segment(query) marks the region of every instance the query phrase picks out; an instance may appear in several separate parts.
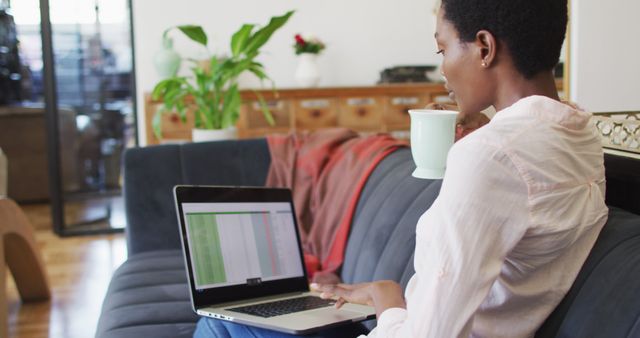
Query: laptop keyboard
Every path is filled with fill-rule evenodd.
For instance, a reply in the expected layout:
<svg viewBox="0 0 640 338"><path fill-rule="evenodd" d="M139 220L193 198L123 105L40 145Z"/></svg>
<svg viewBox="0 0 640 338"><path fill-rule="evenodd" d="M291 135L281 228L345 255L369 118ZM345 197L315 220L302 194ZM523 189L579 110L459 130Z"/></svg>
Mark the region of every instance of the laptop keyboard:
<svg viewBox="0 0 640 338"><path fill-rule="evenodd" d="M247 314L268 318L287 314L297 312L335 305L335 301L330 299L324 299L313 296L302 297L289 299L240 307L232 308L226 310Z"/></svg>

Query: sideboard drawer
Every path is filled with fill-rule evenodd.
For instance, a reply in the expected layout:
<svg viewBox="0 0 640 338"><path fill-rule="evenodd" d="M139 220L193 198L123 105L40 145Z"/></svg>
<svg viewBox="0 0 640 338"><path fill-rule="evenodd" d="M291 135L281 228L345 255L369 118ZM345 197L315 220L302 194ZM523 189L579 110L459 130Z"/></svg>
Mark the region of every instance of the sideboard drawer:
<svg viewBox="0 0 640 338"><path fill-rule="evenodd" d="M246 117L246 127L251 129L258 128L269 128L288 127L290 124L290 111L289 102L282 100L267 100L266 104L274 119L275 125L270 125L267 121L259 101L255 101L249 102L243 105L244 112Z"/></svg>
<svg viewBox="0 0 640 338"><path fill-rule="evenodd" d="M429 95L404 95L402 96L391 96L385 97L385 111L383 115L383 122L391 128L389 129L408 128L410 125L410 116L407 110L424 108L430 101Z"/></svg>
<svg viewBox="0 0 640 338"><path fill-rule="evenodd" d="M321 98L316 99L308 99L296 100L294 104L295 126L298 129L309 129L309 130L328 127L333 127L337 125L337 105L335 99Z"/></svg>
<svg viewBox="0 0 640 338"><path fill-rule="evenodd" d="M339 110L338 125L361 131L366 131L379 130L381 125L384 101L379 97L349 97L340 99L339 104Z"/></svg>

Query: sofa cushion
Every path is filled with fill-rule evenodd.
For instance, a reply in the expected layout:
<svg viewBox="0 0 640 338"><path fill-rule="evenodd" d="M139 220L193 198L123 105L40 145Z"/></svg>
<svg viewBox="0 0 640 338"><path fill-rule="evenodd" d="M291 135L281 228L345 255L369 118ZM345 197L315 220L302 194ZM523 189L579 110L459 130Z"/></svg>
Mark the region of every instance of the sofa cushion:
<svg viewBox="0 0 640 338"><path fill-rule="evenodd" d="M181 250L164 250L143 253L131 256L123 265L116 270L110 284L102 309L102 314L99 321L96 334L96 338L132 338L147 337L151 331L154 338L172 338L191 337L193 333L198 316L192 310L188 291L188 287Z"/></svg>
<svg viewBox="0 0 640 338"><path fill-rule="evenodd" d="M418 219L431 205L439 193L442 180L427 180L412 178L411 173L415 168L409 149L401 149L388 156L374 171L368 180L357 207L345 255L345 259L341 275L345 282L354 283L384 279L398 280L404 287L414 272L413 263L413 254L415 246L415 229Z"/></svg>

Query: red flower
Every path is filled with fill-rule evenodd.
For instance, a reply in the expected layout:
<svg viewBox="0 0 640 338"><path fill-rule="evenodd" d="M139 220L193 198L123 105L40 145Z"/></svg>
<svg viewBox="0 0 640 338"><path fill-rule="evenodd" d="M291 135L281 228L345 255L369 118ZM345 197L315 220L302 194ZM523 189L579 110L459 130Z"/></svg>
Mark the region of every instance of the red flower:
<svg viewBox="0 0 640 338"><path fill-rule="evenodd" d="M295 43L293 45L296 56L304 53L319 54L326 46L318 39L311 35L303 37L301 34L294 34Z"/></svg>

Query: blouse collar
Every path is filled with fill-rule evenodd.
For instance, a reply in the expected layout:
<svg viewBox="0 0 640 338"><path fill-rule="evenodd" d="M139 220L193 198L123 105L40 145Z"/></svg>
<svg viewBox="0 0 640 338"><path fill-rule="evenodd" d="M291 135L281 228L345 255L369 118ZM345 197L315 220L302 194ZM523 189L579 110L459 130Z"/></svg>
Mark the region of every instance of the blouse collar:
<svg viewBox="0 0 640 338"><path fill-rule="evenodd" d="M530 114L541 120L551 122L559 125L567 129L578 130L585 128L591 118L591 114L585 111L573 103L557 101L548 97L535 95L523 98L518 101L511 106L496 113L492 120L504 118L517 112L521 112L526 114Z"/></svg>

